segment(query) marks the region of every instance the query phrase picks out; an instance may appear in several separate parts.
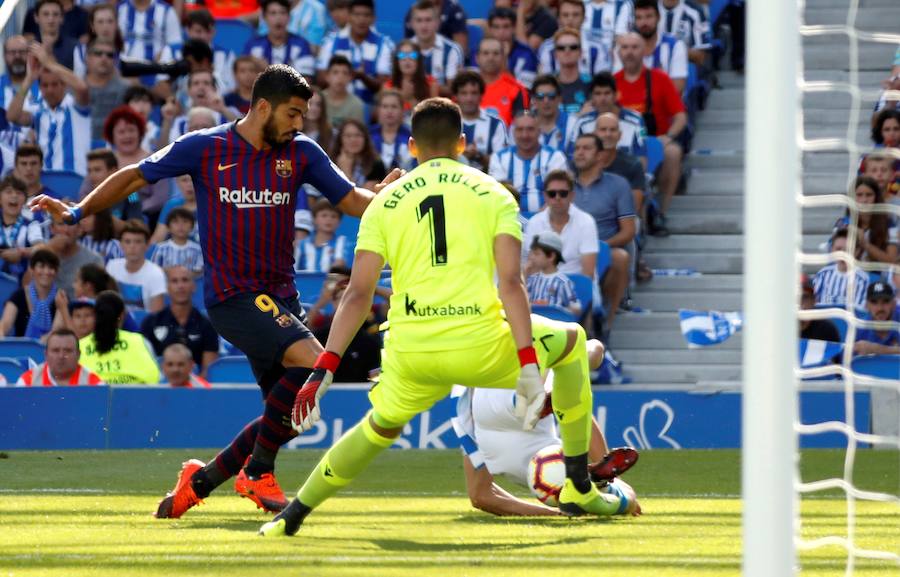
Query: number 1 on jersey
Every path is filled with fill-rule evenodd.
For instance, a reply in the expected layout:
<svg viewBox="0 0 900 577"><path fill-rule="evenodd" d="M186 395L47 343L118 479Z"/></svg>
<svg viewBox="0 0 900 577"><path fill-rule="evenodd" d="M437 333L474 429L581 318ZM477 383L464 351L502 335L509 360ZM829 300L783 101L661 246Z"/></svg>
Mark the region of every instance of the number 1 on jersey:
<svg viewBox="0 0 900 577"><path fill-rule="evenodd" d="M432 256L432 266L443 266L447 264L447 248L444 199L442 195L431 195L422 200L417 209L417 215L419 223L431 213L431 217L429 220L430 231L432 242L431 246Z"/></svg>

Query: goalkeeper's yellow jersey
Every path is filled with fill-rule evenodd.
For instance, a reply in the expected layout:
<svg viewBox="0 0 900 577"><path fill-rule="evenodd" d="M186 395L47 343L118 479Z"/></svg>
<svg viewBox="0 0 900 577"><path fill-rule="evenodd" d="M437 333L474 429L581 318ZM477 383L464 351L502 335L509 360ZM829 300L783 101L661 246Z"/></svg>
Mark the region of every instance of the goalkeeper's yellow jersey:
<svg viewBox="0 0 900 577"><path fill-rule="evenodd" d="M509 331L501 314L501 305L495 283L494 238L504 233L521 240L522 232L517 216L518 207L510 192L489 175L451 159L441 158L428 161L384 188L370 204L362 217L356 249L374 252L383 256L392 269L393 294L388 315L389 329L385 344L392 351L434 351L464 349L495 341Z"/></svg>

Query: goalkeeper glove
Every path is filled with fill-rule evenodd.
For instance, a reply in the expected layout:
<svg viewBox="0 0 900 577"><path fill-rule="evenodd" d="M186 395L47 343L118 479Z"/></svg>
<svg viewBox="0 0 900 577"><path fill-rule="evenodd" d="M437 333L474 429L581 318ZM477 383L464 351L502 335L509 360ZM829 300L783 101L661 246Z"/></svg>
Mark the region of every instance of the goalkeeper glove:
<svg viewBox="0 0 900 577"><path fill-rule="evenodd" d="M536 353L534 347L525 347L518 351L521 368L516 387L515 406L515 415L523 420L523 430L531 430L536 426L545 402L546 396L537 361Z"/></svg>
<svg viewBox="0 0 900 577"><path fill-rule="evenodd" d="M334 374L338 367L341 357L333 352L323 351L317 358L314 364L312 373L297 394L294 403L291 416L292 427L300 433L310 430L320 418L320 412L319 403L321 398L325 393L333 380Z"/></svg>

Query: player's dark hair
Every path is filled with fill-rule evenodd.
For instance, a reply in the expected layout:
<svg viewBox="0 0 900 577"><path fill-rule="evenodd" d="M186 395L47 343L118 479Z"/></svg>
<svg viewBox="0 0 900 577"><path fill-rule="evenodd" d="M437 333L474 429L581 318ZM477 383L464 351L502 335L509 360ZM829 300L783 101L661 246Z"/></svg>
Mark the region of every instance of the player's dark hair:
<svg viewBox="0 0 900 577"><path fill-rule="evenodd" d="M411 132L419 147L425 148L436 151L454 146L462 132L462 116L458 105L449 99L441 97L433 97L420 102L413 111L411 123L412 128Z"/></svg>
<svg viewBox="0 0 900 577"><path fill-rule="evenodd" d="M634 5L634 13L639 9L650 9L654 10L658 17L660 15L659 8L657 0L635 0Z"/></svg>
<svg viewBox="0 0 900 577"><path fill-rule="evenodd" d="M886 121L890 119L895 119L900 125L900 110L894 109L884 109L877 114L875 122L872 127L871 136L874 143L880 145L884 145L884 140L882 134L883 127Z"/></svg>
<svg viewBox="0 0 900 577"><path fill-rule="evenodd" d="M516 13L512 8L504 7L495 7L489 12L487 21L490 27L494 21L498 19L505 20L510 20L514 26L517 21L517 17Z"/></svg>
<svg viewBox="0 0 900 577"><path fill-rule="evenodd" d="M589 89L589 93L592 93L595 88L602 87L609 87L615 94L616 90L616 83L612 74L606 70L597 74L592 78Z"/></svg>
<svg viewBox="0 0 900 577"><path fill-rule="evenodd" d="M186 29L193 25L199 25L209 31L215 24L215 20L209 10L205 8L199 8L186 13L184 25Z"/></svg>
<svg viewBox="0 0 900 577"><path fill-rule="evenodd" d="M72 337L75 341L76 347L76 354L80 356L80 351L78 347L78 338L76 334L71 330L67 328L59 328L51 331L48 335L46 341L46 346L50 347L49 346L50 339L55 337L62 338Z"/></svg>
<svg viewBox="0 0 900 577"><path fill-rule="evenodd" d="M267 11L269 6L273 4L276 4L283 7L288 11L290 11L290 0L260 0L259 5L262 10L263 14Z"/></svg>
<svg viewBox="0 0 900 577"><path fill-rule="evenodd" d="M87 152L87 162L99 160L103 161L108 170L116 170L118 167L118 161L113 151L109 149L97 149Z"/></svg>
<svg viewBox="0 0 900 577"><path fill-rule="evenodd" d="M146 132L146 121L141 115L128 105L121 105L111 111L104 121L103 128L103 136L106 141L114 145L113 138L115 125L122 121L133 125L137 128L139 135L139 140L142 140Z"/></svg>
<svg viewBox="0 0 900 577"><path fill-rule="evenodd" d="M545 74L539 76L534 79L532 86L532 92L536 92L538 87L542 85L551 85L559 95L560 90L560 86L559 82L555 76L550 74Z"/></svg>
<svg viewBox="0 0 900 577"><path fill-rule="evenodd" d="M25 182L11 173L0 179L0 191L3 191L7 189L11 189L22 194L22 195L27 197L27 186Z"/></svg>
<svg viewBox="0 0 900 577"><path fill-rule="evenodd" d="M118 287L115 282L103 266L95 263L89 263L82 266L77 273L82 284L90 284L95 295L107 290L116 291Z"/></svg>
<svg viewBox="0 0 900 577"><path fill-rule="evenodd" d="M101 354L111 351L118 340L119 322L125 310L125 306L121 297L115 292L108 290L102 292L97 296L95 305L96 319L94 333L96 351Z"/></svg>
<svg viewBox="0 0 900 577"><path fill-rule="evenodd" d="M35 269L38 264L44 264L51 267L55 270L59 270L60 264L60 259L52 250L41 248L34 251L30 257L29 268Z"/></svg>
<svg viewBox="0 0 900 577"><path fill-rule="evenodd" d="M186 220L190 222L192 226L196 222L196 218L193 212L186 208L179 206L171 210L167 216L166 221L166 226L171 226L171 224L174 220L179 219Z"/></svg>
<svg viewBox="0 0 900 577"><path fill-rule="evenodd" d="M291 66L283 64L269 65L256 79L252 89L251 106L255 105L260 99L264 99L272 106L273 110L279 105L288 101L294 96L307 101L312 97L313 93L309 84L305 78Z"/></svg>
<svg viewBox="0 0 900 577"><path fill-rule="evenodd" d="M584 133L579 135L576 139L576 141L585 138L590 139L595 145L598 151L602 151L604 149L602 139L594 133Z"/></svg>
<svg viewBox="0 0 900 577"><path fill-rule="evenodd" d="M154 97L148 88L142 85L133 85L126 89L122 99L122 104L127 104L130 102L144 100L154 103Z"/></svg>
<svg viewBox="0 0 900 577"><path fill-rule="evenodd" d="M544 189L546 190L550 182L564 181L566 184L570 193L574 187L574 180L572 175L567 169L556 169L549 172L544 178Z"/></svg>
<svg viewBox="0 0 900 577"><path fill-rule="evenodd" d="M149 241L151 234L148 227L141 219L133 218L126 221L121 232L121 236L127 233L143 235L146 241Z"/></svg>
<svg viewBox="0 0 900 577"><path fill-rule="evenodd" d="M31 143L23 143L17 147L14 160L15 164L20 158L37 157L42 164L44 155L41 148L35 144Z"/></svg>
<svg viewBox="0 0 900 577"><path fill-rule="evenodd" d="M485 81L479 73L473 70L463 70L457 74L457 76L451 81L451 91L455 96L465 85L474 84L478 87L480 93L484 94L486 87Z"/></svg>

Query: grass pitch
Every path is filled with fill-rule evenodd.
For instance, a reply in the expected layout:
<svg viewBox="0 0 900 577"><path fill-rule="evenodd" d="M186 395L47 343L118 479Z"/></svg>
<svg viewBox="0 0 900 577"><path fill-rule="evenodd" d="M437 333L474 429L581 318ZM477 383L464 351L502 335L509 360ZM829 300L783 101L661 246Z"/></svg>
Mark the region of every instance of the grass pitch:
<svg viewBox="0 0 900 577"><path fill-rule="evenodd" d="M254 536L257 529L269 517L233 493L230 482L178 521L154 520L151 514L162 495L173 486L181 461L191 457L209 458L215 451L15 452L0 460L0 577L19 576L281 575L398 576L634 576L738 576L742 550L739 451L646 451L626 479L637 489L645 516L604 520L499 518L473 510L465 495L461 461L458 451L390 451L381 456L362 479L311 515L296 538L270 541ZM857 502L856 538L858 546L900 553L900 507L896 504ZM828 535L846 536L846 504L842 494L831 491L802 502L803 536L808 539ZM853 478L860 489L899 494L900 452L864 451L858 453ZM321 455L316 451L285 451L278 461L279 480L290 494ZM801 462L804 481L843 475L843 451L804 451ZM804 575L844 575L846 552L837 546L800 554ZM893 562L857 560L855 575L898 575L898 566Z"/></svg>

